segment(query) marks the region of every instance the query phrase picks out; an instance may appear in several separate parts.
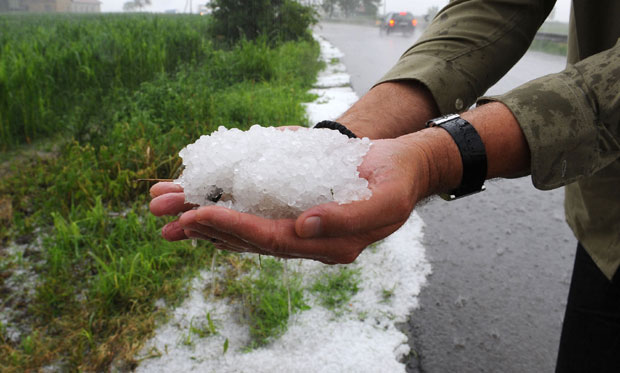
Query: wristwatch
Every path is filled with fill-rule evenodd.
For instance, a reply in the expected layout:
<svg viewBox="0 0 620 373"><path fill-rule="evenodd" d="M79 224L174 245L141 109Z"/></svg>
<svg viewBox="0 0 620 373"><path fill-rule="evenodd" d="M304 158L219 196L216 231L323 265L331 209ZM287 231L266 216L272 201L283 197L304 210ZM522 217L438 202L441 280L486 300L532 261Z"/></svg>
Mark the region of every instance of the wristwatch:
<svg viewBox="0 0 620 373"><path fill-rule="evenodd" d="M459 186L455 189L447 193L439 194L441 198L450 201L485 190L484 182L487 175L487 160L485 147L478 133L472 125L457 114L451 114L430 120L426 123L426 127L441 127L449 133L458 147L461 157L463 165L463 175Z"/></svg>

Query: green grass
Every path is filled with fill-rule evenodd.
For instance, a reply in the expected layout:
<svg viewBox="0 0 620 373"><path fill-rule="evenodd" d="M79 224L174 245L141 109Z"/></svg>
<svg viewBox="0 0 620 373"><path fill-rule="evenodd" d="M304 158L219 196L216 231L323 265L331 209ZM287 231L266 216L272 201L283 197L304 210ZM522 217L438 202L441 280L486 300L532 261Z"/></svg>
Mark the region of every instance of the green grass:
<svg viewBox="0 0 620 373"><path fill-rule="evenodd" d="M567 43L555 42L547 40L534 40L529 48L532 50L540 51L551 54L565 56L567 55ZM549 33L561 35L568 35L569 28L567 23L560 22L554 21L546 21L541 27L538 31L545 33Z"/></svg>
<svg viewBox="0 0 620 373"><path fill-rule="evenodd" d="M333 273L328 273L324 276L316 281L311 287L311 291L317 294L320 303L326 308L339 313L343 307L348 303L352 296L358 292L360 283L359 270L344 267Z"/></svg>
<svg viewBox="0 0 620 373"><path fill-rule="evenodd" d="M568 35L569 26L568 23L561 22L555 21L546 21L540 28L540 32L559 34L564 35Z"/></svg>
<svg viewBox="0 0 620 373"><path fill-rule="evenodd" d="M208 18L195 16L137 15L87 15L83 16L67 15L19 15L0 16L0 149L62 131L71 130L78 132L90 127L90 121L96 119L101 103L101 98L127 88L132 90L160 73L174 72L180 64L195 64L203 62L209 53Z"/></svg>
<svg viewBox="0 0 620 373"><path fill-rule="evenodd" d="M187 333L183 335L180 342L184 345L189 346L193 346L195 338L196 337L200 339L216 335L218 334L217 329L215 323L211 317L210 313L208 312L204 320L197 320L193 318L190 320L190 324Z"/></svg>
<svg viewBox="0 0 620 373"><path fill-rule="evenodd" d="M77 219L65 218L58 213L53 213L53 230L43 243L45 262L37 271L39 278L35 296L27 310L28 320L35 329L32 334L23 336L19 345L4 344L3 365L25 368L34 368L61 356L67 360L66 369L83 368L103 369L117 354L130 360L131 347L138 335L146 333L154 326L154 316L163 316L152 305L152 297L162 297L173 304L184 294L185 278L198 268L198 263L209 261L214 249L203 245L196 249L187 243L174 244L160 239L159 232L160 222L145 211L144 203L136 204L123 215L112 218L110 209L104 207L98 198L95 206Z"/></svg>
<svg viewBox="0 0 620 373"><path fill-rule="evenodd" d="M530 46L530 50L534 50L556 55L565 56L567 55L568 47L566 43L562 43L554 42L546 40L534 40Z"/></svg>
<svg viewBox="0 0 620 373"><path fill-rule="evenodd" d="M71 16L0 16L0 200L10 201L8 224L0 223L0 309L11 310L9 324L0 326L0 366L6 371L38 370L50 364L64 371L102 371L114 364L128 370L136 365L133 355L167 313L153 305L158 298L173 306L183 298L189 278L212 261L214 250L209 244L171 243L162 240L159 231L166 219L157 219L147 212L149 185L134 181L139 178L171 178L179 175L181 162L177 154L182 147L221 125L245 129L254 124L277 125L306 123L305 111L301 103L312 99L307 93L320 67L317 43L306 41L271 44L262 39L220 47L207 32L204 17L139 15ZM252 289L251 307L259 315L266 306L261 292L280 291L275 279L279 277L278 263L264 265L273 278L238 281ZM32 294L8 285L23 270L34 272ZM282 324L263 325L253 322L257 342L268 340L268 330L282 330ZM208 321L194 325L193 338L211 330ZM217 263L234 269L232 255L218 255ZM24 331L17 341L7 337L9 325ZM22 244L23 254L8 254L17 243Z"/></svg>
<svg viewBox="0 0 620 373"><path fill-rule="evenodd" d="M246 347L250 349L265 345L286 331L289 318L292 314L308 308L303 295L304 291L298 273L285 271L282 262L275 259L267 258L262 260L260 268L253 267L247 275L240 278L229 279L227 286L227 294L240 299L245 313L244 318L250 329L251 343Z"/></svg>

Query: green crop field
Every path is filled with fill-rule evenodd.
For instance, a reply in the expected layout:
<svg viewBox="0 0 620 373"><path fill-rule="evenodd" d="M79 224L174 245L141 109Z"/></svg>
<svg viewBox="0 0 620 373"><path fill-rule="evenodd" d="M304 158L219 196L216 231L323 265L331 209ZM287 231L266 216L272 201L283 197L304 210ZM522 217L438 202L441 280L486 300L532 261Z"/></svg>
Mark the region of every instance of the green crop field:
<svg viewBox="0 0 620 373"><path fill-rule="evenodd" d="M228 41L212 31L209 17L186 15L10 15L0 16L0 294L0 365L3 371L39 370L44 367L65 371L105 371L112 365L125 370L134 366L133 356L166 313L153 302L159 298L172 306L184 296L186 280L212 260L215 252L208 244L170 243L161 239L159 230L165 221L148 214L148 184L135 181L140 178L173 178L179 175L181 165L178 150L220 126L247 128L252 124L277 125L306 123L303 103L313 99L307 94L320 67L318 45L305 33L293 41L275 41L262 37L252 40ZM237 268L231 276L248 272L235 255L218 254L217 262ZM232 282L230 293L249 284ZM271 333L261 329L259 342ZM282 330L276 319L273 329Z"/></svg>
<svg viewBox="0 0 620 373"><path fill-rule="evenodd" d="M127 90L135 90L143 82L151 80L161 73L173 73L181 64L198 64L204 62L210 50L209 39L205 37L209 20L198 17L180 16L170 17L126 16L37 16L22 15L0 17L0 113L0 145L4 148L18 143L27 142L61 131L71 130L84 131L90 118L99 112L101 98Z"/></svg>

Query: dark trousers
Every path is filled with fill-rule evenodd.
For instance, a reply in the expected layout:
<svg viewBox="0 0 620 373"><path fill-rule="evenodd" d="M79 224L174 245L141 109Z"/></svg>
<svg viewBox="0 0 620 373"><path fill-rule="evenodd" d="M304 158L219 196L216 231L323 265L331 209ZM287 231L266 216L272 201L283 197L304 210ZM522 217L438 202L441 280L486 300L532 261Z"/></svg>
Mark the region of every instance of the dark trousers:
<svg viewBox="0 0 620 373"><path fill-rule="evenodd" d="M583 247L579 243L577 250L566 310L563 325L556 369L556 373L575 372L583 373L598 372L620 373L620 271L616 272L612 281L608 280L598 268Z"/></svg>

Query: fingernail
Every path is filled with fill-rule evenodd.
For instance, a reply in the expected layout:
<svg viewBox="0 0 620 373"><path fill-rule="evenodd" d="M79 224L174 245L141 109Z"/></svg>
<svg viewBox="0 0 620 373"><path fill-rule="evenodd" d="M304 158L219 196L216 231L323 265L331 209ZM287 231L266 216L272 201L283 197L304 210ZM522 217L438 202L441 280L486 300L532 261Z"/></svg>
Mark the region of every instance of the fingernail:
<svg viewBox="0 0 620 373"><path fill-rule="evenodd" d="M161 232L163 237L168 236L173 229L177 228L178 224L177 222L172 222L163 226L163 227Z"/></svg>
<svg viewBox="0 0 620 373"><path fill-rule="evenodd" d="M318 236L320 234L321 226L321 221L319 216L313 216L306 219L302 225L301 233L302 238L309 238Z"/></svg>
<svg viewBox="0 0 620 373"><path fill-rule="evenodd" d="M178 223L178 221L176 221L168 224L163 227L161 232L163 237L164 238L169 241L176 241L181 240L187 238L183 230Z"/></svg>

